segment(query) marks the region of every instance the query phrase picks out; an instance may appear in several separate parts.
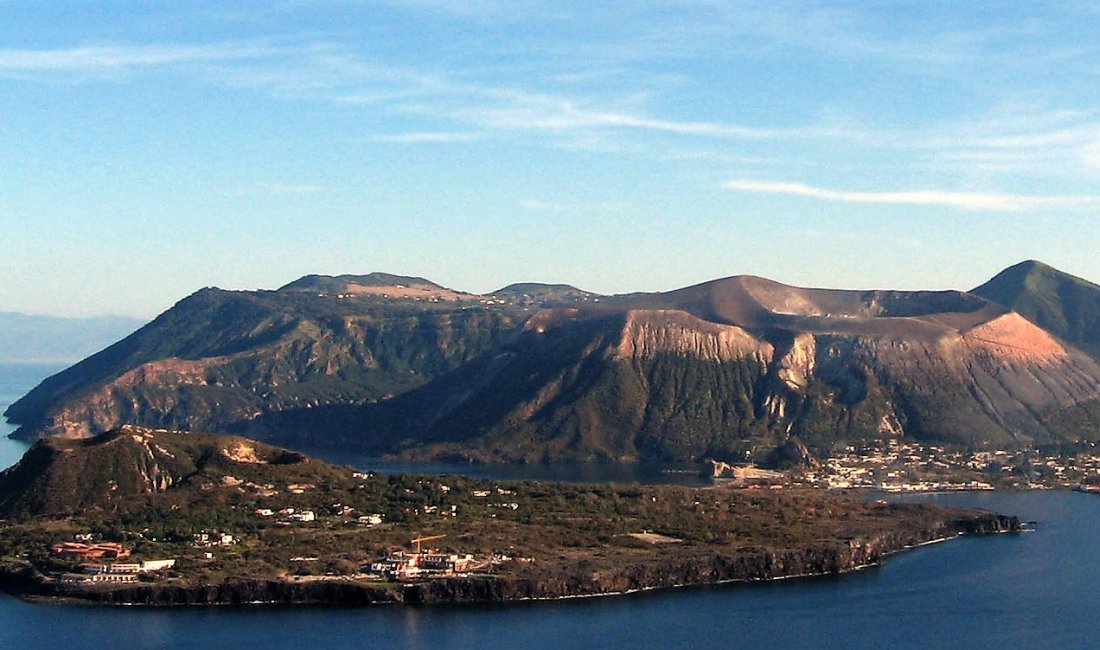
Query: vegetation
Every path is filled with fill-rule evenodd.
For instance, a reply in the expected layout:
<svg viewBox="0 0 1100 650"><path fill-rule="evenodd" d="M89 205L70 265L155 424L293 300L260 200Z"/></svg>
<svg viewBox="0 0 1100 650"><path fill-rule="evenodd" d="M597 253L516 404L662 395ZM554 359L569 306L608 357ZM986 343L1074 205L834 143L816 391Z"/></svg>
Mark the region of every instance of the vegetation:
<svg viewBox="0 0 1100 650"><path fill-rule="evenodd" d="M372 475L332 466L250 440L126 427L88 442L42 441L18 465L0 475L1 512L8 520L0 526L0 579L12 579L28 568L48 577L80 571L80 562L50 555L51 545L80 536L120 542L133 551L132 561L171 558L178 561L168 573L149 580L181 588L221 585L248 579L293 581L303 576L366 578L363 568L395 550L411 550L410 540L428 536L441 551L475 555L496 580L542 581L563 586L590 579L594 573L649 575L654 587L671 560L683 567L717 557L752 557L782 574L774 558L787 552L811 559L795 570L837 571L852 568L868 558L860 555L834 564L854 548L875 547L871 559L905 544L971 529L983 520L995 531L1012 523L977 514L916 505L886 505L828 492L695 489L668 486L598 485L487 481L452 476ZM196 535L231 534L229 544L196 543ZM77 593L91 598L116 588L90 583ZM362 525L358 517L380 514L383 524ZM290 513L314 513L316 519L294 522ZM41 577L39 590L55 584ZM665 580L689 579L671 572Z"/></svg>

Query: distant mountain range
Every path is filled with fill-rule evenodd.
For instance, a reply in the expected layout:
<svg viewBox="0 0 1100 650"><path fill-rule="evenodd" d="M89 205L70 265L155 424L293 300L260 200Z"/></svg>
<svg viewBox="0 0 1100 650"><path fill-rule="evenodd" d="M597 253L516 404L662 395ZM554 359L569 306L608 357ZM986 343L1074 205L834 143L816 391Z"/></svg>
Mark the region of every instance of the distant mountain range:
<svg viewBox="0 0 1100 650"><path fill-rule="evenodd" d="M112 316L85 318L65 318L7 312L0 312L0 363L61 363L78 361L125 337L143 325L145 321L131 318Z"/></svg>
<svg viewBox="0 0 1100 650"><path fill-rule="evenodd" d="M1100 342L1095 325L1100 317L1100 287L1033 261L1006 270L973 291L854 291L796 288L753 276L736 276L669 292L602 296L564 285L517 284L483 296L447 289L425 279L375 273L364 276L308 276L274 291L236 292L207 288L183 300L136 333L43 382L5 412L25 436L85 437L126 424L237 433L300 446L334 445L416 459L442 458L499 461L758 459L795 436L816 452L893 437L987 449L1079 445L1100 439Z"/></svg>

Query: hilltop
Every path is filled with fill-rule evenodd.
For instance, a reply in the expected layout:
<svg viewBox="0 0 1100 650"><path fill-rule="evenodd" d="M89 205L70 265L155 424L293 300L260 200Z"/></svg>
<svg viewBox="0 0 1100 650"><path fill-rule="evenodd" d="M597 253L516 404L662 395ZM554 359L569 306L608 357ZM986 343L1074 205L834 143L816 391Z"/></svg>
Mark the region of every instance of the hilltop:
<svg viewBox="0 0 1100 650"><path fill-rule="evenodd" d="M668 292L602 296L564 285L517 284L484 296L448 289L425 279L376 273L363 276L309 276L275 291L233 292L207 288L185 299L131 336L45 381L6 411L23 436L87 437L130 422L146 426L237 433L303 448L327 445L418 459L443 458L523 462L744 459L763 458L794 435L818 455L840 446L896 439L980 449L1082 445L1100 440L1100 365L1090 354L1090 315L1100 310L1095 286L1032 263L1007 270L974 292L811 289L793 287L755 276L734 276Z"/></svg>
<svg viewBox="0 0 1100 650"><path fill-rule="evenodd" d="M1088 281L1060 271L1040 262L1032 260L1011 266L971 292L986 298L1020 314L1040 327L1090 353L1095 357L1100 356L1100 286Z"/></svg>
<svg viewBox="0 0 1100 650"><path fill-rule="evenodd" d="M125 426L92 438L75 440L44 438L35 443L18 463L0 474L0 518L8 519L35 516L66 517L93 512L114 514L144 511L170 493L174 504L180 506L214 498L204 494L214 485L225 485L229 475L240 481L269 481L277 479L285 482L338 484L347 473L314 461L299 453L234 436L218 436Z"/></svg>

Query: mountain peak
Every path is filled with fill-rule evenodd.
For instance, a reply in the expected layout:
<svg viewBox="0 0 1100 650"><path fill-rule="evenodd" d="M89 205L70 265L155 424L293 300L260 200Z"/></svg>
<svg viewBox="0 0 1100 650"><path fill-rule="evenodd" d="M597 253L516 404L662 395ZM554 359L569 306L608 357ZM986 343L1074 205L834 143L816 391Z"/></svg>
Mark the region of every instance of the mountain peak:
<svg viewBox="0 0 1100 650"><path fill-rule="evenodd" d="M278 291L307 291L336 292L343 291L350 287L425 287L435 289L443 289L440 285L421 277L405 276L381 272L373 272L363 275L346 274L337 276L314 274L304 276L279 288Z"/></svg>
<svg viewBox="0 0 1100 650"><path fill-rule="evenodd" d="M1094 354L1100 354L1100 286L1035 260L1028 260L1007 268L971 292L1017 312L1029 320L1059 337L1077 345Z"/></svg>
<svg viewBox="0 0 1100 650"><path fill-rule="evenodd" d="M587 302L591 300L599 300L601 296L575 287L567 284L552 284L532 282L510 284L495 291L489 295L524 304L537 304L541 307L547 307L560 306Z"/></svg>
<svg viewBox="0 0 1100 650"><path fill-rule="evenodd" d="M1033 259L1028 259L1009 267L1005 270L1018 269L1024 269L1029 271L1034 270L1057 270L1051 266L1039 260Z"/></svg>
<svg viewBox="0 0 1100 650"><path fill-rule="evenodd" d="M1100 396L1100 288L1032 261L1005 271L974 294L955 291L846 290L793 287L752 275L733 276L667 292L590 297L567 285L518 284L491 295L461 294L417 278L388 274L309 276L278 292L199 292L127 339L49 379L8 408L8 419L22 426L17 435L89 436L127 421L154 427L237 432L298 444L348 444L369 453L537 462L558 460L740 458L796 434L813 450L847 440L905 436L985 447L1100 437L1100 416L1086 409L1071 429L1053 426L1050 419ZM134 449L132 468L156 461L161 482L190 474L130 434L102 444ZM103 504L102 492L75 491L64 503ZM259 450L232 450L232 458L263 457ZM127 474L140 493L140 472Z"/></svg>

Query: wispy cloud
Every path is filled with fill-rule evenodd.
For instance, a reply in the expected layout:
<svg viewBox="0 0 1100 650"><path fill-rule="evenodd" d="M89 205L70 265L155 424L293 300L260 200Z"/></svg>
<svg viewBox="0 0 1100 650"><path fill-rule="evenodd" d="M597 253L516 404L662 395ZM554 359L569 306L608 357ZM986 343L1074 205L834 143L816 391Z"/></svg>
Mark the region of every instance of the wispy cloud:
<svg viewBox="0 0 1100 650"><path fill-rule="evenodd" d="M726 141L754 142L788 140L860 140L864 135L848 129L829 126L807 125L791 127L758 126L727 121L685 120L652 115L643 108L629 105L620 98L583 97L579 98L522 89L467 85L462 88L464 103L451 109L442 109L449 119L473 125L487 132L548 134L567 138L574 143L581 142L586 149L603 147L611 140L631 133Z"/></svg>
<svg viewBox="0 0 1100 650"><path fill-rule="evenodd" d="M0 76L23 76L35 73L91 73L116 72L122 70L177 65L191 63L209 63L270 57L278 51L267 45L240 43L216 43L203 45L170 44L148 45L114 45L86 46L64 49L37 50L25 49L0 49Z"/></svg>
<svg viewBox="0 0 1100 650"><path fill-rule="evenodd" d="M132 78L139 73L168 69L180 71L210 86L248 89L280 100L335 102L393 119L384 132L366 136L376 142L431 145L499 139L526 142L548 148L666 156L676 138L714 148L730 161L761 159L753 143L774 142L815 149L823 142L837 143L867 152L905 152L914 169L968 173L1029 173L1070 174L1073 168L1093 174L1100 168L1100 117L1087 111L1047 110L1011 106L985 120L880 130L855 116L824 118L820 121L788 125L724 114L705 116L713 119L686 119L665 101L653 101L632 84L560 85L560 69L517 84L489 71L460 66L431 69L379 60L347 43L302 38L190 44L109 44L47 50L0 49L0 78L87 80ZM735 27L783 43L798 38L761 6L727 15L718 4L719 21L739 21ZM843 16L828 13L806 19L821 22L840 35L860 31ZM873 32L863 40L852 36L858 50L895 47ZM413 0L412 5L419 9L461 9L461 3ZM772 16L774 20L751 27L741 23L756 14ZM479 9L489 13L503 10L504 4L493 1ZM578 76L591 69L589 61L578 63ZM1001 195L989 194L983 200L992 205ZM622 75L628 75L634 64L622 64ZM897 58L907 56L904 49L892 51ZM806 158L792 155L793 164Z"/></svg>
<svg viewBox="0 0 1100 650"><path fill-rule="evenodd" d="M27 79L70 79L92 81L163 69L181 69L209 85L250 89L282 99L334 102L385 111L418 119L423 127L404 134L378 134L378 141L413 143L444 143L528 133L553 134L559 138L546 146L594 148L607 147L607 141L631 132L694 138L753 141L805 138L859 138L859 133L813 126L780 128L714 120L682 120L648 113L629 92L622 94L599 92L592 96L574 96L494 83L494 78L480 79L467 72L453 71L448 74L370 60L351 47L331 42L262 41L197 44L126 45L117 44L46 50L0 50L0 77Z"/></svg>
<svg viewBox="0 0 1100 650"><path fill-rule="evenodd" d="M905 138L906 148L916 152L932 166L970 172L1025 172L1029 174L1050 173L1064 175L1089 163L1089 146L1100 140L1100 116L1091 111L1075 110L1048 110L1027 106L1000 107L988 118L975 121L964 121L937 129L935 133L911 134Z"/></svg>
<svg viewBox="0 0 1100 650"><path fill-rule="evenodd" d="M500 19L530 19L530 15L539 11L541 7L539 3L516 0L385 0L386 4L396 7L437 14L444 14L450 17L479 20Z"/></svg>
<svg viewBox="0 0 1100 650"><path fill-rule="evenodd" d="M908 73L941 77L964 78L978 70L986 76L1040 70L1053 64L1081 68L1095 62L1096 46L1066 33L1067 26L1086 24L1089 17L1071 3L1061 3L1041 20L1029 19L1010 11L989 12L954 4L950 16L956 20L935 20L936 8L926 12L883 11L850 3L800 3L711 0L671 0L680 19L673 24L654 24L651 39L656 45L638 42L635 56L653 56L658 53L718 56L731 52L738 56L767 57L778 51L809 51L832 60L855 60ZM970 20L959 18L971 13Z"/></svg>
<svg viewBox="0 0 1100 650"><path fill-rule="evenodd" d="M800 196L829 201L863 204L883 204L944 207L972 211L1019 212L1049 207L1100 206L1100 196L1031 196L1014 194L928 190L881 192L840 191L798 183L788 182L744 180L732 180L723 185L727 189L748 192Z"/></svg>
<svg viewBox="0 0 1100 650"><path fill-rule="evenodd" d="M1100 170L1100 136L1098 138L1082 147L1080 152L1082 161L1088 166Z"/></svg>
<svg viewBox="0 0 1100 650"><path fill-rule="evenodd" d="M758 128L734 124L697 121L678 121L582 106L572 102L535 95L514 97L506 106L467 109L460 111L459 115L494 128L515 130L564 131L603 129L653 131L677 135L734 139L772 139L797 135L809 135L805 131Z"/></svg>

